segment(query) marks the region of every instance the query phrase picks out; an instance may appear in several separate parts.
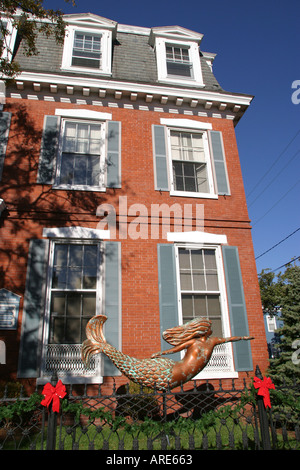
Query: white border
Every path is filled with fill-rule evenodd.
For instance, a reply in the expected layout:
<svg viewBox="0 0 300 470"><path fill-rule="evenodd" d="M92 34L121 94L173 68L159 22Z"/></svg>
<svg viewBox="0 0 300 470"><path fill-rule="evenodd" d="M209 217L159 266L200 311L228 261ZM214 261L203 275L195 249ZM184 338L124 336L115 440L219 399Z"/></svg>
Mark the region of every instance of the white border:
<svg viewBox="0 0 300 470"><path fill-rule="evenodd" d="M67 117L79 119L98 120L112 120L112 115L113 114L94 111L87 109L82 109L78 110L73 108L67 109L66 108L62 109L57 108L56 110L55 108L55 115L57 115L63 117Z"/></svg>
<svg viewBox="0 0 300 470"><path fill-rule="evenodd" d="M110 239L110 230L102 230L94 229L78 226L74 227L65 227L43 228L43 238L55 238L76 239L82 239L99 240Z"/></svg>

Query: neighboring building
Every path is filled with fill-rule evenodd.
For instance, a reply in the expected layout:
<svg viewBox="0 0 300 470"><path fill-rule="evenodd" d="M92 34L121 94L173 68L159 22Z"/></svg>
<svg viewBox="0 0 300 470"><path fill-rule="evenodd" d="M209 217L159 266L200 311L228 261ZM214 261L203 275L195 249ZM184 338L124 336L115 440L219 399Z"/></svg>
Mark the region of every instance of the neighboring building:
<svg viewBox="0 0 300 470"><path fill-rule="evenodd" d="M278 329L283 327L283 322L281 319L281 310L276 309L275 313L264 312L264 320L266 336L268 348L269 358L274 358L279 356L280 352L278 346L280 342L280 336L277 332Z"/></svg>
<svg viewBox="0 0 300 470"><path fill-rule="evenodd" d="M161 338L162 331L197 316L211 317L215 335L253 335L256 340L218 346L210 363L197 379L251 378L258 363L263 372L268 364L268 355L250 227L234 128L252 101L252 96L223 90L211 70L215 54L199 51L202 34L177 26L145 28L120 24L93 14L65 15L68 24L64 45L58 45L53 38L37 37L39 55L31 57L24 56L21 38L12 30L15 45L13 59L19 62L22 70L14 83L7 83L6 100L1 118L1 199L3 206L0 223L1 286L4 300L0 300L0 338L5 361L0 366L1 377L8 379L47 382L55 369L64 382L112 383L112 375L120 385L125 380L107 359L96 357L89 370L84 369L80 356L80 346L85 337L85 325L92 315L104 313L109 317L104 330L107 341L131 356L142 358L169 346Z"/></svg>

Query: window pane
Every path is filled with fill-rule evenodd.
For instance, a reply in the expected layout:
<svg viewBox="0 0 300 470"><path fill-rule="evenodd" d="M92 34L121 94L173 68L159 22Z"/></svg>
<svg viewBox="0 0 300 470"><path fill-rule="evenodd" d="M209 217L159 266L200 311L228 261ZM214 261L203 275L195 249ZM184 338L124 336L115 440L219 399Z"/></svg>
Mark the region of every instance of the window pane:
<svg viewBox="0 0 300 470"><path fill-rule="evenodd" d="M88 318L94 316L96 313L96 295L94 294L85 294L83 295L83 299L82 312L83 316L88 317Z"/></svg>
<svg viewBox="0 0 300 470"><path fill-rule="evenodd" d="M183 269L190 269L190 251L188 250L183 249L179 249L179 258L180 268Z"/></svg>
<svg viewBox="0 0 300 470"><path fill-rule="evenodd" d="M55 267L53 268L52 283L52 287L55 288L63 289L66 287L67 283L67 269L65 268Z"/></svg>
<svg viewBox="0 0 300 470"><path fill-rule="evenodd" d="M54 317L52 323L52 334L50 338L50 342L55 344L64 343L64 336L65 338L64 331L64 318Z"/></svg>
<svg viewBox="0 0 300 470"><path fill-rule="evenodd" d="M195 165L196 177L198 192L208 193L209 191L208 181L206 164Z"/></svg>
<svg viewBox="0 0 300 470"><path fill-rule="evenodd" d="M220 296L218 295L209 295L207 296L207 300L208 316L211 317L216 317L221 316Z"/></svg>
<svg viewBox="0 0 300 470"><path fill-rule="evenodd" d="M194 298L194 302L195 316L207 316L207 309L206 296L204 295L195 295Z"/></svg>
<svg viewBox="0 0 300 470"><path fill-rule="evenodd" d="M192 281L191 274L188 272L184 272L180 274L180 278L181 288L183 290L192 290Z"/></svg>
<svg viewBox="0 0 300 470"><path fill-rule="evenodd" d="M78 316L78 318L81 314L81 295L75 294L70 294L70 292L67 296L67 304L66 315L69 316Z"/></svg>
<svg viewBox="0 0 300 470"><path fill-rule="evenodd" d="M204 273L194 273L193 276L193 290L202 291L206 290L205 280Z"/></svg>
<svg viewBox="0 0 300 470"><path fill-rule="evenodd" d="M101 64L101 35L94 35L76 32L75 34L74 41L72 59L72 65L77 66L93 68L100 68Z"/></svg>
<svg viewBox="0 0 300 470"><path fill-rule="evenodd" d="M51 314L60 315L62 315L62 317L65 313L65 294L55 293L53 293L51 301Z"/></svg>
<svg viewBox="0 0 300 470"><path fill-rule="evenodd" d="M80 319L76 319L72 318L66 320L66 338L65 342L71 344L77 344L81 342L81 336Z"/></svg>
<svg viewBox="0 0 300 470"><path fill-rule="evenodd" d="M185 322L190 320L194 318L193 300L192 295L183 295L182 298L182 314Z"/></svg>
<svg viewBox="0 0 300 470"><path fill-rule="evenodd" d="M57 266L67 266L68 246L64 244L56 244L55 246L54 261L54 265Z"/></svg>

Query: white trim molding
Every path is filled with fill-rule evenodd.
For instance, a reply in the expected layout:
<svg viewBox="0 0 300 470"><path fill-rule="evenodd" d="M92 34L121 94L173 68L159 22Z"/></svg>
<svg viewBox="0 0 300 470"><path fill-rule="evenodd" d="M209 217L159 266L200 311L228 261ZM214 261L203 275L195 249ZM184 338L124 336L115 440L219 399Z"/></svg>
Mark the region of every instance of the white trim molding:
<svg viewBox="0 0 300 470"><path fill-rule="evenodd" d="M76 227L65 227L43 228L43 238L55 238L76 239L88 239L99 240L110 239L110 230L105 230L93 229L85 227L78 226Z"/></svg>
<svg viewBox="0 0 300 470"><path fill-rule="evenodd" d="M165 118L161 118L160 121L161 125L184 128L192 129L207 130L211 130L213 126L209 123L197 121L191 119L187 119Z"/></svg>
<svg viewBox="0 0 300 470"><path fill-rule="evenodd" d="M227 235L209 233L201 231L190 231L188 232L167 232L167 241L172 242L187 243L208 244L227 245Z"/></svg>
<svg viewBox="0 0 300 470"><path fill-rule="evenodd" d="M63 108L65 109L56 109L55 111L55 115L63 117L67 117L79 119L97 120L101 120L105 121L108 120L112 120L112 115L113 114L94 111L87 109L81 109L80 110L72 108L70 109Z"/></svg>

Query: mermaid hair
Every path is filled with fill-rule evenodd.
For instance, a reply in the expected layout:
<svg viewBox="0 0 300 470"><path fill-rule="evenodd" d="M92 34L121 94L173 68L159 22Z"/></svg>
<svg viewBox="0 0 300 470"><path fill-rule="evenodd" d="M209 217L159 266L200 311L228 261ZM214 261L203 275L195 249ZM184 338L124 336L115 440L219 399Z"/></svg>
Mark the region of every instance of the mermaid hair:
<svg viewBox="0 0 300 470"><path fill-rule="evenodd" d="M164 331L162 335L165 341L174 346L179 345L186 341L195 337L204 336L209 330L211 328L212 322L208 319L204 317L197 317L192 320L182 325L171 328Z"/></svg>

